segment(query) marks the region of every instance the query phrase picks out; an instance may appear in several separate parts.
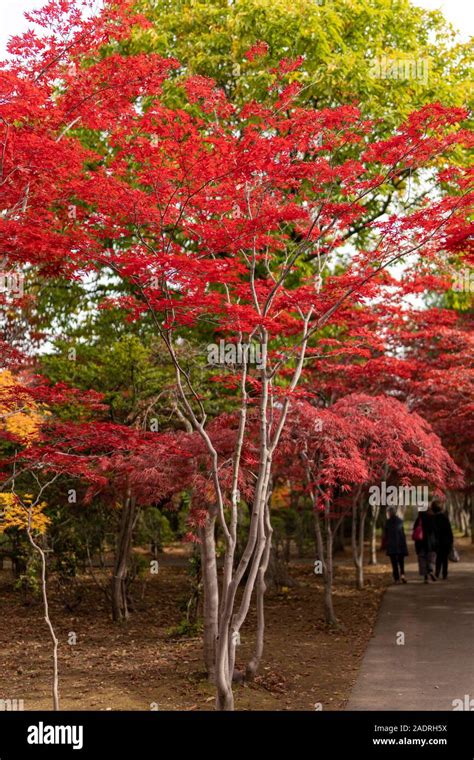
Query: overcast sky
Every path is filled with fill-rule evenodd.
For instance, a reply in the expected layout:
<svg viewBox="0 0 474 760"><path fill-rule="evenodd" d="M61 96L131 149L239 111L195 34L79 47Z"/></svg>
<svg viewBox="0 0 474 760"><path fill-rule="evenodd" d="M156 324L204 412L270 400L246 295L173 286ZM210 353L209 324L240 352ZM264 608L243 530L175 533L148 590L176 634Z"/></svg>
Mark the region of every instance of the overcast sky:
<svg viewBox="0 0 474 760"><path fill-rule="evenodd" d="M41 7L45 4L43 0L0 0L0 57L4 58L5 48L8 38L12 35L20 33L27 28L27 23L23 16L23 12ZM474 2L467 0L417 0L416 4L429 9L441 9L445 15L461 33L463 38L467 39L474 34Z"/></svg>

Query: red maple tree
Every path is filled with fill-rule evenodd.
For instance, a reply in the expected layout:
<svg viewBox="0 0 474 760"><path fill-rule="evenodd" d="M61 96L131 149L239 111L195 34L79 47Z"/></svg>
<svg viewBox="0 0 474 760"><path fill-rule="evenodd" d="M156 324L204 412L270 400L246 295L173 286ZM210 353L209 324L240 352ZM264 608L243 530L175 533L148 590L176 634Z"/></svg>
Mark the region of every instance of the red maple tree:
<svg viewBox="0 0 474 760"><path fill-rule="evenodd" d="M214 563L206 586L207 608L215 611L211 621L218 709L233 710L232 682L238 638L257 578L261 577L271 536L267 510L275 454L308 357L318 353L322 329L355 322L360 305L384 297L389 279L388 268L403 260L414 274L407 288L416 293L421 272L411 262L438 260L442 253L446 230L462 224L472 198L465 171L445 168L449 150L472 139L462 126L467 112L433 103L410 115L387 140L372 139L373 127L353 105L315 111L287 75L300 64L289 60L273 71L273 104L252 102L238 108L208 78L172 78L176 100L162 86L180 64L153 54L123 55L118 44L138 24L148 23L131 10L131 3L109 3L100 16L83 18L80 2L51 2L36 18L46 27L53 20L55 32L42 37L30 33L9 47L16 56L2 71L2 95L4 216L0 220L3 249L10 266L34 266L43 275L78 277L100 269L128 284L128 295L113 299L132 319L151 318L174 366L181 413L206 446L213 492L204 517L209 536L217 519L226 545L220 589ZM250 350L229 371L236 390L237 427L230 454L231 470L223 473L204 394L177 348L184 338L199 348L204 324L215 341L258 348L259 362L253 362ZM437 162L443 175L433 169L434 187L450 176L451 194L427 196L421 205L374 221L368 211L371 200L390 178L407 171L414 173ZM250 469L254 480L247 542L239 562L235 563L241 469ZM367 246L347 251L347 241L355 227L369 231ZM248 464L244 458L250 427L256 436L255 454ZM242 599L236 609L237 589L243 583Z"/></svg>

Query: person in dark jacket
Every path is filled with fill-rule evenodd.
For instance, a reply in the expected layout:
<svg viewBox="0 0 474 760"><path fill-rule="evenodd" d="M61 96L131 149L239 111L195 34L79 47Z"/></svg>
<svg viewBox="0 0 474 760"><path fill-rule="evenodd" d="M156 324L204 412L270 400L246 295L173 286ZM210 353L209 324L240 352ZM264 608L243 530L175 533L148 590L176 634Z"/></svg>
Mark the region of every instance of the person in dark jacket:
<svg viewBox="0 0 474 760"><path fill-rule="evenodd" d="M415 548L418 558L420 575L424 576L424 582L428 584L428 577L433 581L437 581L434 573L436 554L438 548L437 529L434 513L431 506L426 510L422 511L420 510L414 524L413 533L413 538L415 542Z"/></svg>
<svg viewBox="0 0 474 760"><path fill-rule="evenodd" d="M436 525L438 542L436 561L436 577L439 578L441 570L443 579L447 579L448 575L448 561L449 555L453 547L454 539L453 533L450 521L448 516L439 502L434 502L432 506Z"/></svg>
<svg viewBox="0 0 474 760"><path fill-rule="evenodd" d="M406 583L404 564L405 557L408 556L408 549L402 519L398 517L394 508L388 509L388 518L385 525L384 536L384 544L387 554L390 558L392 565L393 576L395 583L401 582Z"/></svg>

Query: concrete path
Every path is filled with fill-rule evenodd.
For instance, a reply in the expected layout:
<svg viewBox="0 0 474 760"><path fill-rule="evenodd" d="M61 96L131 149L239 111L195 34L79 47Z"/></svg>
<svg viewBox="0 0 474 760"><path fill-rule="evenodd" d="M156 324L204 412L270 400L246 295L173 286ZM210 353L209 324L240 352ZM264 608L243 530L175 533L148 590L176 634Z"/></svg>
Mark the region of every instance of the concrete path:
<svg viewBox="0 0 474 760"><path fill-rule="evenodd" d="M407 567L407 585L394 585L388 588L383 598L373 636L366 651L357 680L346 708L352 710L453 710L453 699L464 699L468 694L474 709L474 563L467 561L449 565L449 579L425 585L417 574L414 548L410 547L410 562ZM399 634L404 634L405 644L396 644L404 638Z"/></svg>

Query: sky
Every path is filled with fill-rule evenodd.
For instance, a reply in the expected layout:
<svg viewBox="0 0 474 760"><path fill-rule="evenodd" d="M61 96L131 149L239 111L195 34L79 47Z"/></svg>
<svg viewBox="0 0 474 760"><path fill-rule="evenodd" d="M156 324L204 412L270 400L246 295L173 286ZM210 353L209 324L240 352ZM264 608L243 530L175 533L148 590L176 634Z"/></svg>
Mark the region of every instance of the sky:
<svg viewBox="0 0 474 760"><path fill-rule="evenodd" d="M12 35L25 31L28 25L23 16L24 11L36 9L45 5L44 0L0 0L0 58L4 57L7 40ZM462 38L467 40L474 32L474 4L468 0L416 0L415 4L428 9L438 9L442 10L446 18L461 32Z"/></svg>
<svg viewBox="0 0 474 760"><path fill-rule="evenodd" d="M24 12L40 8L44 4L43 0L0 0L0 57L4 57L6 45L9 37L25 31L28 25L23 16Z"/></svg>

